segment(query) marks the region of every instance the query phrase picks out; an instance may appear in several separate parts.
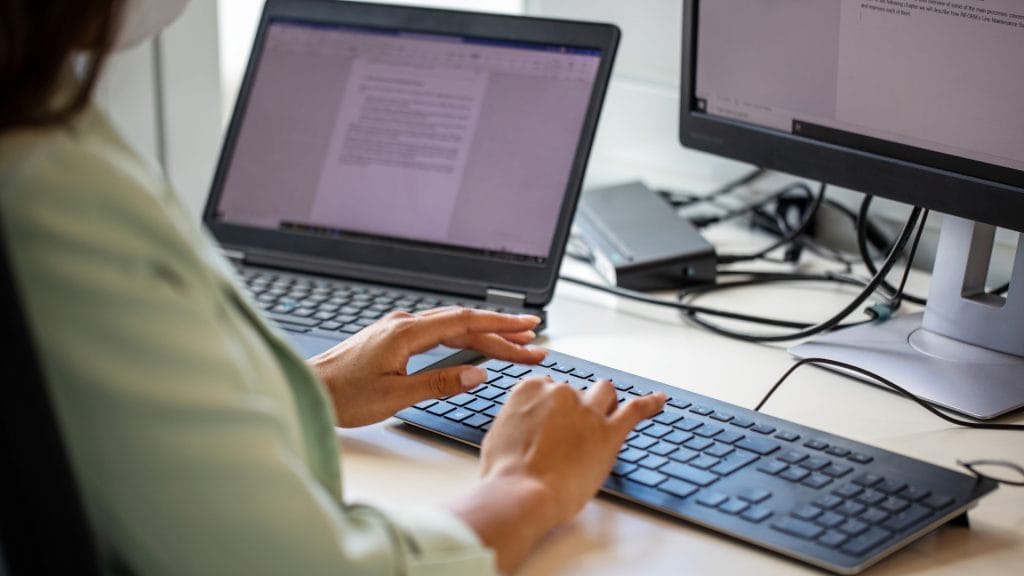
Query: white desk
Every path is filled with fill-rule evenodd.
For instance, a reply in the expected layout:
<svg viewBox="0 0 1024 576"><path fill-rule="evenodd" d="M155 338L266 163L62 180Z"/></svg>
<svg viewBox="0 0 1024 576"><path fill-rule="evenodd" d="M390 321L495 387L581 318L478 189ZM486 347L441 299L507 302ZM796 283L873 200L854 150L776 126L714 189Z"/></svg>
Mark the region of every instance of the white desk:
<svg viewBox="0 0 1024 576"><path fill-rule="evenodd" d="M793 361L782 347L761 346L729 340L683 324L674 312L628 301L562 282L549 309L549 325L541 345L751 408ZM711 532L602 495L591 503L571 525L550 536L518 571L524 575L571 574L817 574L821 571ZM884 390L807 366L793 375L764 408L767 413L951 468L957 459L1000 458L1024 464L1024 442L1019 432L978 431L954 428L910 402ZM362 429L339 431L347 499L385 506L448 502L475 482L478 462L476 451L417 432L394 420ZM946 526L877 565L869 574L1018 574L1024 565L1024 488L1001 487L970 513L971 529ZM755 289L707 298L706 302L786 318L823 319L849 301L850 288L806 287ZM566 272L583 276L590 271L581 265L567 261Z"/></svg>

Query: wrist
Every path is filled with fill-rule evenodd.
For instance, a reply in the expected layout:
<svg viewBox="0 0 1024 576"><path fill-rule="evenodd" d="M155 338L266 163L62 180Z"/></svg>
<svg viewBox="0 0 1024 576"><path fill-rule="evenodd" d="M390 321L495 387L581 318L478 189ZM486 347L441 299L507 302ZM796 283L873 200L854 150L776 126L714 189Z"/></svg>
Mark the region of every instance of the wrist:
<svg viewBox="0 0 1024 576"><path fill-rule="evenodd" d="M449 506L450 510L468 524L477 534L485 545L495 551L500 571L506 572L515 568L546 534L561 523L555 493L540 480L523 474L500 473L488 475L463 498Z"/></svg>

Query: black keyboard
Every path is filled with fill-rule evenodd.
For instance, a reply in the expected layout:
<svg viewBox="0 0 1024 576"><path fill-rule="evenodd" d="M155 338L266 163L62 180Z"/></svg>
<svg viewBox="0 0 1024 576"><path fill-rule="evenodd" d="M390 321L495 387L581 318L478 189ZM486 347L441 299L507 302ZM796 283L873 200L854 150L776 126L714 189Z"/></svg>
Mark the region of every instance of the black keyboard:
<svg viewBox="0 0 1024 576"><path fill-rule="evenodd" d="M341 339L356 333L392 311L417 312L437 307L458 305L501 312L523 313L518 309L514 310L481 302L439 297L424 293L327 278L241 266L238 271L249 294L265 312L265 316L286 330L295 333L313 332Z"/></svg>
<svg viewBox="0 0 1024 576"><path fill-rule="evenodd" d="M582 390L600 378L612 379L620 401L660 390L671 398L663 412L637 426L623 446L602 491L840 574L855 574L937 527L964 514L981 497L995 489L994 482L973 477L861 443L552 351L539 367L487 360L480 364L488 370L489 381L470 392L439 400L429 400L398 413L398 418L416 426L478 447L510 391L523 378L546 374Z"/></svg>

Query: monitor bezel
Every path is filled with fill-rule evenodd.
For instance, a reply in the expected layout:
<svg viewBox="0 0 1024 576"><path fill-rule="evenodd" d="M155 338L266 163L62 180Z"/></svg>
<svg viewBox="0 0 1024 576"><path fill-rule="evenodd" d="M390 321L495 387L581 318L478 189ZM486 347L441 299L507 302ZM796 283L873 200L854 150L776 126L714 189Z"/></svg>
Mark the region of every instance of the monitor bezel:
<svg viewBox="0 0 1024 576"><path fill-rule="evenodd" d="M887 156L712 115L699 111L696 93L697 42L700 0L684 0L683 15L681 95L680 102L679 137L683 146L791 174L1000 227L1024 232L1024 172L963 159L971 174L938 168L946 157L941 154L887 142Z"/></svg>
<svg viewBox="0 0 1024 576"><path fill-rule="evenodd" d="M226 135L202 219L218 241L229 251L243 251L247 262L445 291L484 298L488 290L501 290L522 294L526 305L544 305L552 298L602 106L621 32L613 25L524 17L328 0L268 0L259 24L256 39ZM563 202L545 262L468 252L457 247L447 248L382 237L327 237L227 223L217 218L217 209L253 86L269 24L281 20L331 26L377 28L481 38L599 50L600 61L581 131L580 144L573 159Z"/></svg>

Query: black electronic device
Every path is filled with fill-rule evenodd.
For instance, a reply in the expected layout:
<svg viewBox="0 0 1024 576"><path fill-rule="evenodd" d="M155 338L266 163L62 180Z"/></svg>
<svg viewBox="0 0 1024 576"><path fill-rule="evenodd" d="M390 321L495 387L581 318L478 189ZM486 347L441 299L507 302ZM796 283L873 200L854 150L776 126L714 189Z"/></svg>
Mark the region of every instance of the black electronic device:
<svg viewBox="0 0 1024 576"><path fill-rule="evenodd" d="M539 367L492 360L479 364L488 370L487 382L468 393L420 403L397 414L405 422L478 447L507 398L509 391L523 378L546 375L583 390L600 378L611 379L621 401L661 390L670 397L664 411L637 426L629 436L602 491L840 574L858 573L930 531L964 514L978 499L996 488L995 482L976 478L862 443L626 373L599 364L552 351Z"/></svg>
<svg viewBox="0 0 1024 576"><path fill-rule="evenodd" d="M988 294L985 287L997 226L1024 232L1024 117L1019 112L1024 96L1024 76L1010 73L1024 53L1024 36L998 19L957 18L939 11L916 10L906 16L855 2L790 1L782 4L687 0L684 5L680 141L688 147L935 210L945 214L926 312L843 330L791 349L795 355L832 358L870 369L931 402L980 418L992 418L1024 406L1024 259L1024 241L1019 242L1006 298ZM964 9L984 13L992 7L979 1L966 0ZM1003 3L1018 19L1024 16L1018 3Z"/></svg>
<svg viewBox="0 0 1024 576"><path fill-rule="evenodd" d="M689 222L677 215L670 205L639 181L616 186L587 190L582 195L575 223L590 249L595 267L609 283L624 288L639 290L666 290L699 283L709 283L715 281L716 259L715 249Z"/></svg>

